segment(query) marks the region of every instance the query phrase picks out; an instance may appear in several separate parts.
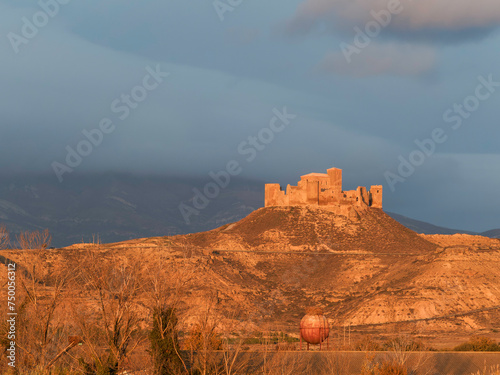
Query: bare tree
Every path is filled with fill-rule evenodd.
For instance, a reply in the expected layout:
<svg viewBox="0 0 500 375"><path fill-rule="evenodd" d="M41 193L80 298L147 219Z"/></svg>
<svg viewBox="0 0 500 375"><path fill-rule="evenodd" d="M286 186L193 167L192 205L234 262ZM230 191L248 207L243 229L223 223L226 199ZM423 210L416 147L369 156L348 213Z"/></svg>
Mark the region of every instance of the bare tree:
<svg viewBox="0 0 500 375"><path fill-rule="evenodd" d="M241 336L232 343L230 343L228 338L223 339L222 362L222 370L224 375L233 375L245 373L248 366L248 359L243 357L243 348L244 340Z"/></svg>
<svg viewBox="0 0 500 375"><path fill-rule="evenodd" d="M222 349L222 341L216 330L219 324L219 320L214 311L215 301L213 297L207 300L202 314L198 317L198 321L192 330L186 344L190 354L190 361L192 365L191 372L194 370L197 371L202 375L219 374L220 372L219 364L214 351Z"/></svg>
<svg viewBox="0 0 500 375"><path fill-rule="evenodd" d="M245 338L244 331L247 314L241 307L228 308L224 314L224 319L220 322L222 341L222 349L220 353L221 372L225 375L232 375L249 373L250 359L249 354L244 352L245 344Z"/></svg>
<svg viewBox="0 0 500 375"><path fill-rule="evenodd" d="M97 249L91 248L86 252L76 280L77 284L74 289L81 290L80 294L74 293L72 307L73 319L82 336L89 361L85 365L92 371L102 371L115 375L123 366L130 353L145 339L140 333L140 326L144 320L139 301L141 289L141 280L138 268L115 256L105 260Z"/></svg>
<svg viewBox="0 0 500 375"><path fill-rule="evenodd" d="M8 248L10 244L10 240L9 233L7 229L4 225L1 225L0 228L0 250Z"/></svg>
<svg viewBox="0 0 500 375"><path fill-rule="evenodd" d="M177 314L180 301L186 296L188 291L196 280L195 275L196 268L185 256L175 261L171 259L166 260L160 255L159 259L149 268L147 273L144 278L144 286L147 298L147 303L152 319L152 325L154 333L154 340L156 344L151 343L154 346L160 343L168 347L168 352L173 351L176 358L154 358L157 357L165 357L165 350L161 354L153 347L151 351L155 365L155 370L157 373L161 363L168 362L165 366L176 369L176 363L181 363L184 372L189 373L188 366L185 359L181 354L178 344L177 331Z"/></svg>
<svg viewBox="0 0 500 375"><path fill-rule="evenodd" d="M26 250L43 250L47 249L50 245L51 241L51 236L47 228L43 231L35 231L31 232L29 231L21 232L17 238L19 244L21 249Z"/></svg>
<svg viewBox="0 0 500 375"><path fill-rule="evenodd" d="M16 343L20 350L20 364L28 368L42 367L52 359L64 344L63 337L66 333L62 302L64 291L70 277L69 271L63 267L54 265L48 261L44 249L46 244L50 243L50 236L47 231L42 232L23 232L18 238L22 248L35 250L30 252L20 252L20 259L17 263L17 270L16 277L20 287L16 297L18 301L16 305L18 309L19 331L18 339Z"/></svg>
<svg viewBox="0 0 500 375"><path fill-rule="evenodd" d="M164 258L161 256L155 260L144 276L144 287L147 292L148 304L153 310L165 306L178 307L179 302L185 297L196 281L196 266L187 260L183 251L181 259Z"/></svg>

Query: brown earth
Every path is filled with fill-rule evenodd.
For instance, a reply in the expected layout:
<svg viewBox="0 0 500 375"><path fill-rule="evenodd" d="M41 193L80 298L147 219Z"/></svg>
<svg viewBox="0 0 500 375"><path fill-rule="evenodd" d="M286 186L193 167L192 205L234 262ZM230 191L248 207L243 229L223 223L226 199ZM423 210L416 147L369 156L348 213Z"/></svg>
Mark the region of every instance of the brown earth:
<svg viewBox="0 0 500 375"><path fill-rule="evenodd" d="M337 215L330 211L313 207L294 206L290 207L271 207L258 209L240 221L210 231L184 236L185 240L196 246L223 249L288 251L359 252L382 253L405 253L424 254L434 250L436 245L419 237L416 233L403 226L391 218L379 209L352 210L348 217Z"/></svg>

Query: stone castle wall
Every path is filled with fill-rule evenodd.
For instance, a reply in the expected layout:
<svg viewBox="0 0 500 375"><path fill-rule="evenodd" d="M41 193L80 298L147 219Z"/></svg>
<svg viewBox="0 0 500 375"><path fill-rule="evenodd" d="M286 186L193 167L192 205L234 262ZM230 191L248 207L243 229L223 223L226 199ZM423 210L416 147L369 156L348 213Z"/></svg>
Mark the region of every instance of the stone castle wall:
<svg viewBox="0 0 500 375"><path fill-rule="evenodd" d="M296 187L288 185L285 192L279 184L265 184L265 206L289 206L300 205L323 206L349 206L382 208L382 185L372 185L368 192L365 187L359 187L355 190L347 191L342 191L342 170L337 168L329 168L326 173L313 173L302 176Z"/></svg>

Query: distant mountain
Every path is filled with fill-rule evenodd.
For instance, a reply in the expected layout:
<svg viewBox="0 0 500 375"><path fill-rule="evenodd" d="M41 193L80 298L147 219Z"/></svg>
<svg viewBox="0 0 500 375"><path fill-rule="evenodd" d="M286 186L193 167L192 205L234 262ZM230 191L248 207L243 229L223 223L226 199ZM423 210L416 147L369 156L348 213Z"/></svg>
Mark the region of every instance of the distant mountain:
<svg viewBox="0 0 500 375"><path fill-rule="evenodd" d="M500 229L492 229L494 230L485 231L487 232L480 233L480 235L487 237L494 238L500 238Z"/></svg>
<svg viewBox="0 0 500 375"><path fill-rule="evenodd" d="M449 235L459 233L476 235L478 233L470 231L452 229L438 226L425 222L409 218L405 216L398 214L390 212L385 212L390 216L397 221L408 228L418 233L429 234L440 234Z"/></svg>
<svg viewBox="0 0 500 375"><path fill-rule="evenodd" d="M439 234L450 235L460 233L464 234L477 235L493 238L500 238L500 229L495 229L483 232L476 232L464 230L460 230L437 226L429 223L409 218L405 216L398 214L390 212L385 212L390 216L397 221L408 228L418 233L429 234Z"/></svg>
<svg viewBox="0 0 500 375"><path fill-rule="evenodd" d="M194 189L202 190L213 180L208 176L204 178L171 177L148 175L135 175L115 173L105 174L84 174L68 176L62 184L53 175L25 176L0 176L0 224L6 224L13 237L22 231L48 228L53 237L52 246L60 247L82 242L88 242L97 237L104 243L122 241L137 238L192 233L210 230L240 220L264 205L264 181L233 178L225 188L220 189L220 194L206 201L198 196L193 203ZM401 224L418 233L433 234L476 233L444 228L393 213L386 213ZM486 232L481 235L500 238L500 229ZM179 208L179 204L184 204L185 216L189 216L187 223ZM206 205L204 209L196 209L194 203Z"/></svg>
<svg viewBox="0 0 500 375"><path fill-rule="evenodd" d="M54 176L2 176L0 183L0 224L5 224L13 236L25 230L49 229L52 236L52 246L60 247L82 242L88 242L98 237L102 243L122 241L136 238L190 233L208 230L239 220L263 205L264 191L264 182L234 178L225 189L220 189L220 195L205 201L199 197L196 203L206 205L204 209L196 209L192 200L195 195L193 188L203 191L204 186L212 181L210 177L198 178L150 176L140 176L124 174L89 174L69 176L61 185ZM185 203L189 223L185 220L179 208L180 203Z"/></svg>

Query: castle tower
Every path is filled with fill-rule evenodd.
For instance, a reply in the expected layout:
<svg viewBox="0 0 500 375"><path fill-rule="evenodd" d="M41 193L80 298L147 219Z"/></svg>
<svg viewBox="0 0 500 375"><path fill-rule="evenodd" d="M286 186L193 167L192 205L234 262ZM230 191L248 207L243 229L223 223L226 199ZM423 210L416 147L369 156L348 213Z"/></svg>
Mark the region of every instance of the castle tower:
<svg viewBox="0 0 500 375"><path fill-rule="evenodd" d="M330 179L329 186L335 193L340 193L342 190L342 170L337 168L331 168L327 170L327 173Z"/></svg>
<svg viewBox="0 0 500 375"><path fill-rule="evenodd" d="M382 205L383 187L382 185L372 185L370 188L371 206L371 207L375 208L379 208L382 209Z"/></svg>
<svg viewBox="0 0 500 375"><path fill-rule="evenodd" d="M281 188L279 184L265 184L265 207L272 206L276 206L287 205L288 201L284 191Z"/></svg>

